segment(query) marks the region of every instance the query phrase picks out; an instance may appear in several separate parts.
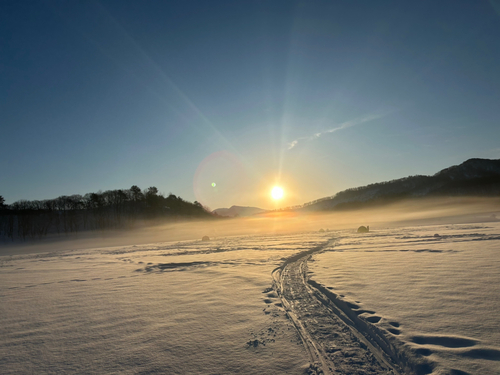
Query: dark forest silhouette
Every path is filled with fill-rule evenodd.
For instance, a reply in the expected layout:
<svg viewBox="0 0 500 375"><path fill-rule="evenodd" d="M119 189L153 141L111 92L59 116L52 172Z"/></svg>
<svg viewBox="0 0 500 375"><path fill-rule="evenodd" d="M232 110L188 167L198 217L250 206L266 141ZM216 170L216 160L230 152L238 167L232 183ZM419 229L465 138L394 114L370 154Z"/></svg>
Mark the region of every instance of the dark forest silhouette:
<svg viewBox="0 0 500 375"><path fill-rule="evenodd" d="M143 191L135 185L128 189L111 190L83 195L60 196L54 199L38 201L21 200L6 206L4 198L0 195L0 238L19 239L24 240L42 238L50 234L66 234L84 231L131 228L139 221L150 220L176 220L184 218L207 218L220 217L217 212L225 209L216 210L212 213L198 202L190 203L172 194L166 197L159 193L157 187L151 187ZM345 190L331 196L296 206L282 208L274 211L312 211L347 210L377 206L402 200L435 197L469 196L482 197L500 197L500 160L478 159L469 159L464 163L444 169L431 176L417 175Z"/></svg>
<svg viewBox="0 0 500 375"><path fill-rule="evenodd" d="M177 196L170 194L166 197L159 193L157 187L151 187L143 191L135 185L128 189L122 189L79 195L61 196L55 199L39 200L20 200L10 205L6 205L4 198L0 195L0 236L13 240L40 239L50 234L67 234L85 231L131 228L139 221L152 220L176 220L184 218L207 218L215 217L198 202L188 202Z"/></svg>
<svg viewBox="0 0 500 375"><path fill-rule="evenodd" d="M302 209L311 211L344 210L363 208L372 205L380 205L407 199L430 197L451 197L456 196L495 197L500 196L500 160L480 159L476 158L468 160L461 164L444 169L431 176L419 175L347 189L332 196L319 199L300 206L291 207L291 209Z"/></svg>
<svg viewBox="0 0 500 375"><path fill-rule="evenodd" d="M431 176L418 175L346 189L332 196L322 198L302 204L278 209L274 211L307 211L312 212L349 210L380 206L404 200L435 197L439 198L448 197L500 197L500 159L495 160L474 158L468 160L461 164L444 169Z"/></svg>

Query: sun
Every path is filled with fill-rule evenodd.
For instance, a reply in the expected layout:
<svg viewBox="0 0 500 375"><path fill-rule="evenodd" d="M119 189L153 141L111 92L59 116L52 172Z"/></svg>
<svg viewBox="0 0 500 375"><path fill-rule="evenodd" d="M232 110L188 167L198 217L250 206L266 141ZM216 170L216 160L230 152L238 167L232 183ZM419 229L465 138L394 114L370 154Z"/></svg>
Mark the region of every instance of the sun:
<svg viewBox="0 0 500 375"><path fill-rule="evenodd" d="M282 188L278 186L274 186L271 191L271 195L274 200L278 200L283 198L284 192L283 188Z"/></svg>

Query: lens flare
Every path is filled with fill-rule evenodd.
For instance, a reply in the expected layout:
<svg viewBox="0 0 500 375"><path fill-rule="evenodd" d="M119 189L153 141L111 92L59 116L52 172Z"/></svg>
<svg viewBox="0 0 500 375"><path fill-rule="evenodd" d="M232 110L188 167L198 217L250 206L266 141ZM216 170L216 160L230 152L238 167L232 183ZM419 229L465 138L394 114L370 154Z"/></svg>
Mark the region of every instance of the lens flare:
<svg viewBox="0 0 500 375"><path fill-rule="evenodd" d="M282 188L278 186L274 186L271 191L271 195L273 199L278 200L283 198L284 192Z"/></svg>

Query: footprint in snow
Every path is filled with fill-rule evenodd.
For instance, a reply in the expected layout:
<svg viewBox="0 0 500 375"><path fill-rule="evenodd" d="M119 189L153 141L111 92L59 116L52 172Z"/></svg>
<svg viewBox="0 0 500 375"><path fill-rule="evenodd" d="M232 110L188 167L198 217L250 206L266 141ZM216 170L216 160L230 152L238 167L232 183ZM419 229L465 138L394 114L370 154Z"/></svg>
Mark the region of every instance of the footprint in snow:
<svg viewBox="0 0 500 375"><path fill-rule="evenodd" d="M381 319L381 317L377 316L368 316L370 317L366 317L365 320L371 323L378 323Z"/></svg>
<svg viewBox="0 0 500 375"><path fill-rule="evenodd" d="M459 348L475 346L478 342L475 340L467 338L455 336L428 335L420 335L418 336L414 336L410 339L415 343L421 345L432 345L441 346L449 348Z"/></svg>
<svg viewBox="0 0 500 375"><path fill-rule="evenodd" d="M386 330L395 335L399 335L401 333L399 329L393 328L389 328Z"/></svg>

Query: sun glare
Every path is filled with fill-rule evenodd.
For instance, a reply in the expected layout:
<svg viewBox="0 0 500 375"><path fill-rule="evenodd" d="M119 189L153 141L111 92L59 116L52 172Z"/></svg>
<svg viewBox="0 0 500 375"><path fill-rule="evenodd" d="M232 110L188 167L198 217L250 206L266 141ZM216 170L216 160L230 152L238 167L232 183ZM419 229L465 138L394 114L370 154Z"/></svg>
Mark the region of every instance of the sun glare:
<svg viewBox="0 0 500 375"><path fill-rule="evenodd" d="M271 195L273 199L278 200L282 198L283 198L284 192L282 188L278 186L274 186L271 191Z"/></svg>

